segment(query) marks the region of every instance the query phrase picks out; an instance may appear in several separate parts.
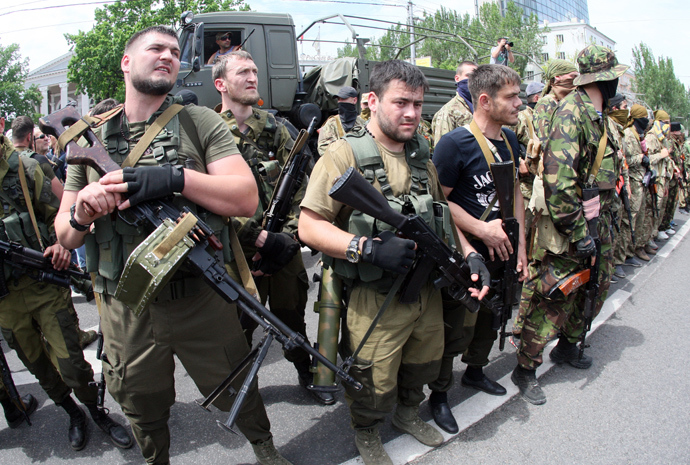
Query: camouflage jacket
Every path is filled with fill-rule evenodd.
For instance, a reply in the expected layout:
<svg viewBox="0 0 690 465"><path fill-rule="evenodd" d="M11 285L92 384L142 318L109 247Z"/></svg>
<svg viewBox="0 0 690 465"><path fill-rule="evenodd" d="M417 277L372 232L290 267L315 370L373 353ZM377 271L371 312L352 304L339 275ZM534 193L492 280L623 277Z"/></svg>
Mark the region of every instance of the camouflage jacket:
<svg viewBox="0 0 690 465"><path fill-rule="evenodd" d="M544 149L544 186L546 203L554 225L561 234L569 238L570 242L575 242L585 237L588 233L586 221L583 213L582 202L578 189L586 186L586 182L596 158L599 144L607 117L600 117L584 89L578 88L560 102L552 118L550 135ZM595 183L602 192L602 212L609 212L612 196L609 191L614 189L619 170L617 155L619 148L609 132L603 159Z"/></svg>
<svg viewBox="0 0 690 465"><path fill-rule="evenodd" d="M552 116L554 111L557 107L559 102L554 93L550 93L538 100L538 101L533 112L533 121L536 135L544 145L549 136L550 130L549 131Z"/></svg>
<svg viewBox="0 0 690 465"><path fill-rule="evenodd" d="M518 142L526 147L530 139L530 132L528 122L528 120L533 122L534 116L534 112L531 107L527 106L526 108L518 113L518 122L516 126L514 131L518 139Z"/></svg>
<svg viewBox="0 0 690 465"><path fill-rule="evenodd" d="M641 164L644 154L640 143L640 139L636 129L633 127L624 128L623 149L624 153L628 165L630 178L636 181L641 182L646 170Z"/></svg>
<svg viewBox="0 0 690 465"><path fill-rule="evenodd" d="M455 129L471 122L472 118L472 113L466 101L458 93L435 114L432 120L433 140L437 143L443 135Z"/></svg>
<svg viewBox="0 0 690 465"><path fill-rule="evenodd" d="M645 139L647 147L647 154L650 160L650 168L657 170L657 178L667 178L671 176L673 168L673 161L668 157L662 158L661 151L665 148L670 151L670 145L667 137L661 142L653 132L654 131L649 131L646 136Z"/></svg>
<svg viewBox="0 0 690 465"><path fill-rule="evenodd" d="M255 242L262 229L263 214L270 202L280 172L286 163L294 142L287 128L266 111L259 109L254 109L252 115L244 121L248 128L243 137L238 127L236 118L229 110L220 115L228 125L238 148L252 169L259 187L260 202L255 215L251 218L233 217L233 223L244 252L248 256L253 256L256 251ZM299 204L303 198L306 187L304 183L293 199L292 203L293 207L283 228L284 232L296 235L299 211ZM279 166L275 166L275 170L269 169L266 163L272 160L277 161ZM250 144L247 139L253 141L255 145Z"/></svg>
<svg viewBox="0 0 690 465"><path fill-rule="evenodd" d="M344 136L345 132L343 131L342 124L339 118L339 115L336 114L327 119L323 126L318 131L318 150L320 157L324 154L328 145ZM366 125L366 121L359 116L357 116L355 124L349 132L351 132Z"/></svg>

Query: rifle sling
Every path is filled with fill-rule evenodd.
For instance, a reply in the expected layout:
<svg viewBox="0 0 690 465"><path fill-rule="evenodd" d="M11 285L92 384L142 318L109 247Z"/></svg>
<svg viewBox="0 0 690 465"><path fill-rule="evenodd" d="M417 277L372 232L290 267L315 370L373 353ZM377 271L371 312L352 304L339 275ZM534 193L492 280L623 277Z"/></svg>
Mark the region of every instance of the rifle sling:
<svg viewBox="0 0 690 465"><path fill-rule="evenodd" d="M18 157L19 167L19 177L22 190L26 203L27 209L29 213L34 230L37 236L37 239L42 251L46 250L45 249L39 228L38 227L30 194L29 195L28 187L23 164L21 156Z"/></svg>
<svg viewBox="0 0 690 465"><path fill-rule="evenodd" d="M93 116L85 115L64 131L58 138L58 143L61 150L64 150L68 143L72 140L76 141L79 137L83 135L87 130L97 128L121 112L125 105L121 104L102 114Z"/></svg>
<svg viewBox="0 0 690 465"><path fill-rule="evenodd" d="M258 301L261 302L255 282L250 270L234 227L231 220L228 226L232 251L236 261L240 275L243 287Z"/></svg>
<svg viewBox="0 0 690 465"><path fill-rule="evenodd" d="M594 163L591 168L587 178L587 183L591 185L595 180L601 165L604 156L605 150L607 143L607 130L606 123L604 123L604 128L602 136L599 142L597 153ZM582 197L582 188L578 185L576 185L576 189L580 197Z"/></svg>
<svg viewBox="0 0 690 465"><path fill-rule="evenodd" d="M136 164L154 139L173 117L181 111L185 106L178 104L173 104L168 107L151 125L126 158L121 165L123 168L136 166Z"/></svg>

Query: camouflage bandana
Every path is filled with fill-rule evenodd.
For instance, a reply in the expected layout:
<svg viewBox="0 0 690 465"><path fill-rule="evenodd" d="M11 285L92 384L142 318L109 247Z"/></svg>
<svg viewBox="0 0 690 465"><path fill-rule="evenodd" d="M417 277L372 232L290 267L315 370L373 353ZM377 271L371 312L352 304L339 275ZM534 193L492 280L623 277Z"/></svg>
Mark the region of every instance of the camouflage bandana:
<svg viewBox="0 0 690 465"><path fill-rule="evenodd" d="M663 139L669 134L670 125L661 121L655 120L653 125L652 130L654 134L658 139L659 141L663 141Z"/></svg>
<svg viewBox="0 0 690 465"><path fill-rule="evenodd" d="M579 53L577 61L581 75L574 79L574 84L580 86L599 81L610 81L620 77L630 67L619 64L613 51L605 47L596 45L589 45Z"/></svg>

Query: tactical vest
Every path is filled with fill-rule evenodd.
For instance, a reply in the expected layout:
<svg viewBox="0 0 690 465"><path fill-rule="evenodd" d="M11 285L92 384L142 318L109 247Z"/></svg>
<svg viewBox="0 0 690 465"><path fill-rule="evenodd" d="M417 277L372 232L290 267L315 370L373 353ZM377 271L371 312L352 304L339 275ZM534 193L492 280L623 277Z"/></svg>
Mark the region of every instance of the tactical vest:
<svg viewBox="0 0 690 465"><path fill-rule="evenodd" d="M126 210L113 215L107 215L96 220L94 234L86 234L85 239L88 272L98 272L94 285L94 292L114 295L126 261L137 246L149 235L143 225L136 225L131 213ZM182 158L178 152L180 141L180 125L184 127L185 133L189 135L193 130L196 135L196 128L188 115L183 115L185 108L178 115L174 116L152 142L145 153L152 153L158 165L172 164L206 173L206 166L190 158ZM188 207L213 229L216 235L223 245L223 257L227 264L233 260L230 244L227 223L221 216L209 212L176 193L173 203L179 208ZM130 152L130 145L121 132L120 115L107 121L102 127L101 138L110 157L120 166ZM194 137L190 137L196 151L203 155L203 151ZM176 293L178 298L186 296L184 291ZM178 274L185 278L185 272L183 268ZM154 114L155 118L163 111L159 110Z"/></svg>
<svg viewBox="0 0 690 465"><path fill-rule="evenodd" d="M19 177L19 155L15 150L8 158L0 159L0 175L2 192L0 194L3 209L0 221L0 238L4 241L16 242L35 250L42 250L37 238L23 193ZM35 171L40 169L38 163L28 157L23 156L27 182L27 188L35 207ZM47 178L44 178L39 200L57 213L59 206L58 200L52 193L50 182ZM53 244L56 240L54 233L49 233L49 229L41 215L36 215L37 225L44 244ZM16 268L5 265L5 276L8 280L11 276L17 279L20 275Z"/></svg>
<svg viewBox="0 0 690 465"><path fill-rule="evenodd" d="M343 139L349 143L353 151L358 168L370 183L378 182L380 190L392 208L398 212L419 215L446 242L453 248L455 244L451 228L453 224L449 208L446 203L434 201L429 189L427 165L430 158L429 146L425 139L418 134L410 141L405 144L405 157L410 170L411 180L410 193L394 197L380 153L373 138L363 129L349 132ZM325 264L332 267L339 276L350 284L355 281L374 287L381 292L387 291L395 280L395 275L371 264L362 262L354 264L344 259L337 259L323 255L322 259ZM356 235L372 237L386 230L395 231L394 227L354 209L347 222L347 231Z"/></svg>

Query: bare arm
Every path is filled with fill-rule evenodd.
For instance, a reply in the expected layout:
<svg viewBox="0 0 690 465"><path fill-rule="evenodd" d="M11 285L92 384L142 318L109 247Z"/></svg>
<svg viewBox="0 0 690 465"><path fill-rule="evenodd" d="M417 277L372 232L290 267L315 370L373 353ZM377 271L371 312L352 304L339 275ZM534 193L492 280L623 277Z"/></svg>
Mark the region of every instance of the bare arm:
<svg viewBox="0 0 690 465"><path fill-rule="evenodd" d="M298 227L300 238L303 242L314 249L332 257L342 259L346 259L346 250L355 235L346 231L342 230L315 212L307 208L303 208L300 215ZM364 236L360 242L360 250L363 242L366 238Z"/></svg>
<svg viewBox="0 0 690 465"><path fill-rule="evenodd" d="M60 181L57 177L54 177L51 181L51 189L55 196L60 200L62 199L64 188L63 184Z"/></svg>

